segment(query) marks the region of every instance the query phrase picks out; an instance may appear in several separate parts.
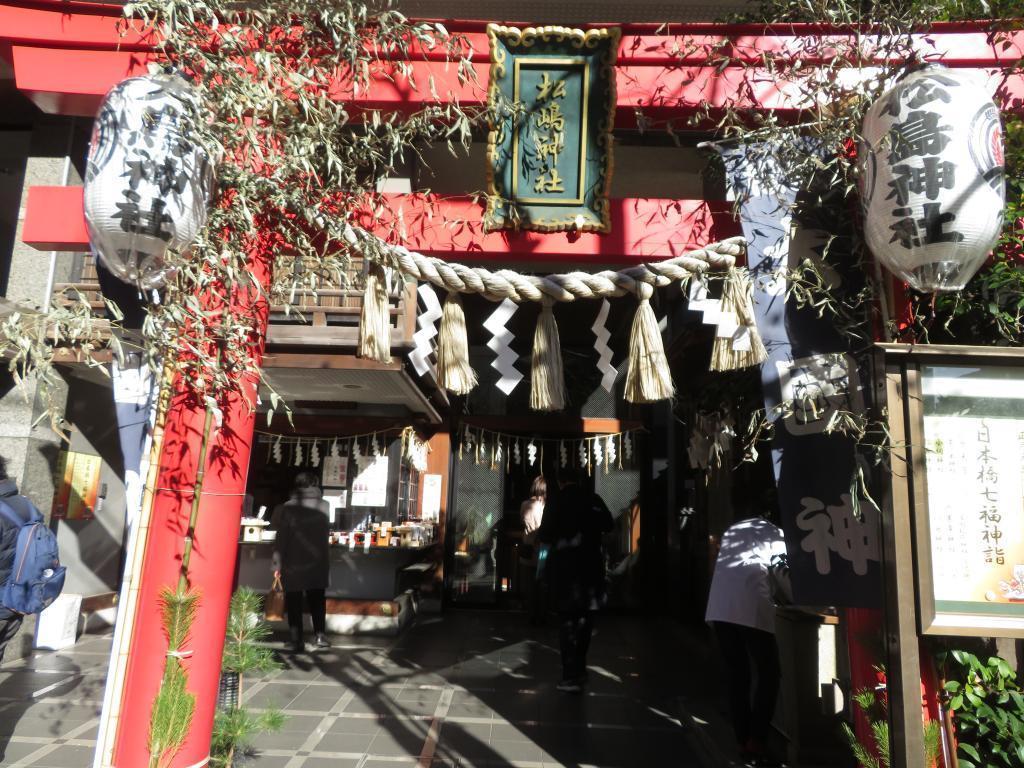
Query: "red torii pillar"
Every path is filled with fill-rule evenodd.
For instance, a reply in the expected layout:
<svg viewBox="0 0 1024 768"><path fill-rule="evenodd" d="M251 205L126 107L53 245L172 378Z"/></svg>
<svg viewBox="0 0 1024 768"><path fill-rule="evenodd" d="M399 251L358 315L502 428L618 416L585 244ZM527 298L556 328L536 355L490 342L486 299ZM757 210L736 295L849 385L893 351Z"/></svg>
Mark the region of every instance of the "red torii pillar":
<svg viewBox="0 0 1024 768"><path fill-rule="evenodd" d="M198 467L206 415L204 403L189 393L175 373L160 434L155 436L151 462L157 464L139 522L137 546L141 553L128 574L128 601L118 609L130 623L122 634L121 648L113 649L125 662L113 696L118 710L99 740L105 754L98 754L96 765L141 768L150 762L148 742L153 701L161 685L168 645L162 622L159 598L164 587L177 587L196 483L201 468L204 478L188 572L189 584L200 593L198 614L185 647L187 654L183 661L188 677L187 687L196 697L195 713L187 740L168 765L179 768L205 765L208 761L229 603L234 578L242 504L245 491L254 429L257 376L248 376L239 391L224 399L222 423L212 425L204 467ZM262 354L268 319L267 297L252 285L233 288L229 310L238 317L252 318L258 365ZM269 285L272 260L269 247L262 247L250 258L250 275L264 288ZM223 305L223 298L209 296L207 306Z"/></svg>

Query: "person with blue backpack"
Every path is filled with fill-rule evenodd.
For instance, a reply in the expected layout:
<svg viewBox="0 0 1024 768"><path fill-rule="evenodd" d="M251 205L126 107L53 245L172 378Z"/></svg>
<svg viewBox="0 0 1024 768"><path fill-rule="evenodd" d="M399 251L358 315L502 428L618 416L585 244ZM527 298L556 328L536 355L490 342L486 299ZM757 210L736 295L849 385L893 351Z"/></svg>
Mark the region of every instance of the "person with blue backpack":
<svg viewBox="0 0 1024 768"><path fill-rule="evenodd" d="M60 565L55 534L44 524L42 515L29 499L19 493L16 483L7 476L6 461L0 456L0 663L7 645L17 633L25 615L40 612L58 597L64 585L65 568Z"/></svg>

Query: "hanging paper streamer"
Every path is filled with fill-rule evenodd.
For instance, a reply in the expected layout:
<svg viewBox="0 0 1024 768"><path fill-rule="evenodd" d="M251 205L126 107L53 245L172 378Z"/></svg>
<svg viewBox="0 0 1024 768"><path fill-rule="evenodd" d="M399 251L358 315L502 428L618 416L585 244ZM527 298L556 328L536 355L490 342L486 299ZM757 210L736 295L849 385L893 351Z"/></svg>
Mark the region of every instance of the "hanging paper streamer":
<svg viewBox="0 0 1024 768"><path fill-rule="evenodd" d="M560 461L560 465L562 468L566 468L568 463L568 451L564 441L560 441L559 445Z"/></svg>
<svg viewBox="0 0 1024 768"><path fill-rule="evenodd" d="M506 298L498 306L482 325L492 334L492 338L488 341L487 346L497 356L490 365L501 375L495 386L507 396L512 392L524 377L514 366L519 357L510 345L515 336L507 329L507 324L518 308L517 304Z"/></svg>
<svg viewBox="0 0 1024 768"><path fill-rule="evenodd" d="M592 441L593 453L593 458L595 465L600 466L603 461L603 453L600 439L595 439Z"/></svg>
<svg viewBox="0 0 1024 768"><path fill-rule="evenodd" d="M294 449L294 466L298 467L302 466L303 462L303 451L301 442L296 442Z"/></svg>
<svg viewBox="0 0 1024 768"><path fill-rule="evenodd" d="M337 458L340 456L338 446L338 442L336 438L332 443L330 451L330 455L335 458Z"/></svg>
<svg viewBox="0 0 1024 768"><path fill-rule="evenodd" d="M533 440L531 439L527 446L527 453L529 465L532 467L535 464L537 456L537 447Z"/></svg>
<svg viewBox="0 0 1024 768"><path fill-rule="evenodd" d="M695 277L689 282L688 295L688 310L702 313L702 323L708 325L718 325L721 312L721 300L710 298L707 286L701 279Z"/></svg>
<svg viewBox="0 0 1024 768"><path fill-rule="evenodd" d="M633 446L632 439L630 433L626 433L623 437L623 451L626 459L631 461L633 452Z"/></svg>
<svg viewBox="0 0 1024 768"><path fill-rule="evenodd" d="M320 452L319 443L316 441L314 441L311 448L310 453L310 463L314 468L319 467L320 461Z"/></svg>
<svg viewBox="0 0 1024 768"><path fill-rule="evenodd" d="M374 457L380 457L382 454L381 446L376 433L372 436L372 449Z"/></svg>
<svg viewBox="0 0 1024 768"><path fill-rule="evenodd" d="M612 392L617 375L617 370L611 363L613 356L612 350L608 343L612 334L606 329L606 323L610 313L610 302L605 298L601 304L600 308L594 323L591 328L596 338L594 347L598 355L597 368L602 373L601 386L608 392Z"/></svg>
<svg viewBox="0 0 1024 768"><path fill-rule="evenodd" d="M363 456L361 447L357 438L354 438L352 441L350 453L357 460Z"/></svg>
<svg viewBox="0 0 1024 768"><path fill-rule="evenodd" d="M517 465L521 464L521 454L520 441L516 440L514 447L514 461Z"/></svg>
<svg viewBox="0 0 1024 768"><path fill-rule="evenodd" d="M276 464L280 464L283 462L282 447L280 437L275 442L273 446L272 453L273 459Z"/></svg>
<svg viewBox="0 0 1024 768"><path fill-rule="evenodd" d="M587 441L581 441L579 445L579 467L587 467L589 458Z"/></svg>
<svg viewBox="0 0 1024 768"><path fill-rule="evenodd" d="M615 443L615 435L609 435L606 439L606 452L609 463L614 464L617 459L617 451Z"/></svg>
<svg viewBox="0 0 1024 768"><path fill-rule="evenodd" d="M417 317L418 330L413 334L414 349L407 355L417 373L421 377L433 371L430 359L434 351L432 341L438 334L437 321L441 319L443 312L441 305L433 288L429 283L420 283L417 292L425 308Z"/></svg>

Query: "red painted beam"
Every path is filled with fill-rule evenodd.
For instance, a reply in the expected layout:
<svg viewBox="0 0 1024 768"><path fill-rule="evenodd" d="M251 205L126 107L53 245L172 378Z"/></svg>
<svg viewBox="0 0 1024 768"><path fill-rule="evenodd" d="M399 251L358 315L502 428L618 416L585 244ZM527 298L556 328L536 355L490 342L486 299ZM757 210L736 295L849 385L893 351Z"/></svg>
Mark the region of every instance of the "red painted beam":
<svg viewBox="0 0 1024 768"><path fill-rule="evenodd" d="M113 85L128 77L147 73L146 64L155 59L155 54L111 51L52 49L14 45L11 50L16 86L46 113L95 117L102 98Z"/></svg>
<svg viewBox="0 0 1024 768"><path fill-rule="evenodd" d="M727 203L686 200L648 199L620 199L611 201L612 231L609 235L586 233L482 232L482 206L465 197L430 201L418 195L393 195L389 207L374 218L375 231L385 237L404 232L399 239L407 248L442 258L473 262L520 262L620 264L670 258L706 244L739 234ZM80 251L89 250L81 187L31 187L29 193L22 239L26 244L41 250Z"/></svg>
<svg viewBox="0 0 1024 768"><path fill-rule="evenodd" d="M96 6L92 6L92 12L80 5L62 3L60 9L22 3L0 3L0 38L15 44L38 45L88 49L150 50L159 41L154 29L144 27L140 20L124 20L120 7L110 6L101 7L102 13L95 12Z"/></svg>
<svg viewBox="0 0 1024 768"><path fill-rule="evenodd" d="M81 252L90 250L84 214L83 188L79 186L33 186L28 189L25 216L22 229L22 242L41 251L62 251Z"/></svg>
<svg viewBox="0 0 1024 768"><path fill-rule="evenodd" d="M795 115L811 105L796 83L780 80L773 71L757 68L621 66L616 69L618 97L617 128L636 128L636 109L655 120L677 118L692 112L705 103L716 109L728 107L743 110L767 109ZM101 98L113 84L128 76L143 73L153 54L115 51L91 51L38 48L16 45L11 47L17 85L44 111L87 116L94 116ZM489 70L485 64L473 64L477 82L459 83L455 67L415 61L411 66L412 80L382 67L368 95L353 99L353 107L389 110L411 110L436 102L427 83L433 74L436 94L444 101L456 100L465 107L484 103ZM990 91L1000 90L1004 108L1016 110L1024 109L1024 76L1018 73L1007 74L998 68L985 70L990 77ZM337 98L349 98L345 88L338 87Z"/></svg>
<svg viewBox="0 0 1024 768"><path fill-rule="evenodd" d="M800 59L806 63L828 60L837 49L845 49L857 36L852 30L824 25L791 24L774 26L706 24L624 25L617 63L632 66L701 65L724 54L744 64L759 64L765 55L778 59ZM124 21L119 7L72 2L43 2L30 4L0 1L0 38L8 43L50 47L131 51L150 50L159 40L154 30L145 28L139 20ZM1001 32L997 43L983 23L936 24L930 33L914 35L915 48L924 59L940 59L952 66L991 66L1012 64L1024 54L1024 31ZM473 61L486 64L489 60L485 22L464 22L445 20L446 27L462 35L469 45ZM410 59L444 60L443 48L427 49L414 42Z"/></svg>

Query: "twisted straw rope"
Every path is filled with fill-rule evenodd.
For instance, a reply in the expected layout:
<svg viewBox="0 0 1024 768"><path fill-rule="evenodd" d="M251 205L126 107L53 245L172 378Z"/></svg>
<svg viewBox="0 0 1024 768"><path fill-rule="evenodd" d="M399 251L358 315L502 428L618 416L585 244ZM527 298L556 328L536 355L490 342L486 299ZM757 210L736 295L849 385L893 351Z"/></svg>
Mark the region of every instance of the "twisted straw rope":
<svg viewBox="0 0 1024 768"><path fill-rule="evenodd" d="M348 227L345 234L346 241L357 249L361 240L372 242L395 259L399 271L410 277L430 283L449 292L480 294L494 302L508 298L518 303L529 301L571 302L575 300L622 296L629 293L648 300L654 289L710 271L725 271L735 266L736 259L745 252L746 240L742 237L733 237L664 261L643 264L621 270L606 270L595 273L575 272L540 276L526 275L507 269L493 271L480 267L472 267L413 252L402 246L389 244L364 230Z"/></svg>

